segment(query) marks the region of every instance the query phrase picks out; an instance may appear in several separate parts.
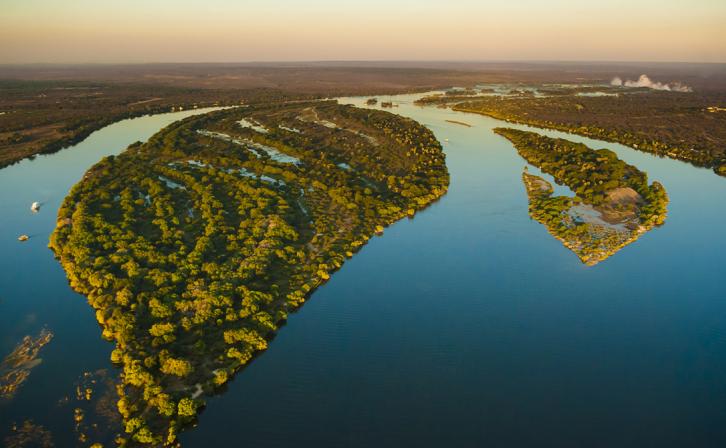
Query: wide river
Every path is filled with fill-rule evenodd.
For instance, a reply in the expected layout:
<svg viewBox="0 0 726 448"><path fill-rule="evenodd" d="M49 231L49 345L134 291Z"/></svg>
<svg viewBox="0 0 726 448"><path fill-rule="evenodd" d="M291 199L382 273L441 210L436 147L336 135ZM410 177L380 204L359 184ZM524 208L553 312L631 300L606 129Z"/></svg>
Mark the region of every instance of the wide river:
<svg viewBox="0 0 726 448"><path fill-rule="evenodd" d="M400 106L390 110L428 125L444 145L451 177L450 193L414 218L395 223L344 265L280 331L268 350L236 376L225 393L211 398L196 427L182 434L184 447L235 446L266 447L515 447L524 446L589 447L726 447L726 180L707 170L641 153L626 147L551 131L540 132L611 149L664 185L671 199L667 222L595 267L588 267L529 216L521 172L525 164L508 141L492 133L491 128L507 124L487 117L413 105L416 94L389 97ZM43 326L53 331L56 337L40 352L43 360L10 403L0 403L0 437L12 424L29 418L53 431L57 447L74 444L72 412L58 410L59 399L74 392L74 385L83 372L110 368L110 343L103 341L91 310L82 297L70 291L63 272L46 246L60 201L84 171L104 155L119 152L131 142L145 138L188 112L122 121L97 132L76 147L0 170L0 357L10 352L25 334L37 335ZM347 98L340 101L365 107L363 98ZM39 214L29 212L32 201L44 203ZM32 238L24 244L16 240L23 232ZM446 120L468 122L469 128Z"/></svg>

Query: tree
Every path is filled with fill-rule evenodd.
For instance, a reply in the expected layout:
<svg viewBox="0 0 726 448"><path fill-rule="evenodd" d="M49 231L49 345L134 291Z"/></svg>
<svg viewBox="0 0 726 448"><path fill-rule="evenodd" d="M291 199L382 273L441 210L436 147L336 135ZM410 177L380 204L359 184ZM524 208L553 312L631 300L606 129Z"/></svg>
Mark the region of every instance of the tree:
<svg viewBox="0 0 726 448"><path fill-rule="evenodd" d="M161 367L161 371L164 373L181 377L186 377L194 370L190 362L186 360L173 358L170 357L165 360Z"/></svg>
<svg viewBox="0 0 726 448"><path fill-rule="evenodd" d="M178 415L181 417L193 417L196 413L196 404L192 399L185 397L180 400L178 404Z"/></svg>

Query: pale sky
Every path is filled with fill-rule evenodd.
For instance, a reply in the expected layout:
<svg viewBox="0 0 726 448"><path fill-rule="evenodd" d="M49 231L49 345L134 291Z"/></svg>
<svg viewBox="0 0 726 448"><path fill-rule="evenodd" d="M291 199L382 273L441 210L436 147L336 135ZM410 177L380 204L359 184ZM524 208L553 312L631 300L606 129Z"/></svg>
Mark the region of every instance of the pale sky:
<svg viewBox="0 0 726 448"><path fill-rule="evenodd" d="M231 62L329 60L573 60L726 62L726 0L612 0L608 1L534 0L306 0L0 0L0 63Z"/></svg>

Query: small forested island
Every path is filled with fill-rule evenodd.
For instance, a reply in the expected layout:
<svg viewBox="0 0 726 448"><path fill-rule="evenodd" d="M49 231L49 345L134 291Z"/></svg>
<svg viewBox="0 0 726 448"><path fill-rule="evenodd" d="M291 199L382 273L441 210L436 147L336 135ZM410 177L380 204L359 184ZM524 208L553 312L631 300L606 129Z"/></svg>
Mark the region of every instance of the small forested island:
<svg viewBox="0 0 726 448"><path fill-rule="evenodd" d="M450 123L459 125L467 127L471 127L473 126L469 124L461 121L446 119L445 121Z"/></svg>
<svg viewBox="0 0 726 448"><path fill-rule="evenodd" d="M303 304L308 296L376 233L382 232L384 227L431 204L448 190L449 177L441 146L430 130L414 121L386 112L339 105L331 100L264 104L223 110L184 119L160 131L146 143L133 144L119 156L105 158L89 170L64 201L50 245L67 273L72 288L88 297L105 338L116 343L111 360L122 367L118 406L126 428L121 443L163 445L174 444L179 430L194 420L205 396L219 389L267 343L292 311Z"/></svg>
<svg viewBox="0 0 726 448"><path fill-rule="evenodd" d="M620 160L612 151L605 149L593 150L585 145L562 139L554 139L536 133L508 128L495 128L495 132L511 141L519 153L525 160L553 177L557 183L566 185L575 193L575 197L553 196L553 186L542 177L523 172L523 179L529 199L529 212L531 217L545 226L551 234L571 250L587 265L594 265L606 259L647 231L664 223L667 211L668 197L662 185L658 181L648 185L647 174Z"/></svg>
<svg viewBox="0 0 726 448"><path fill-rule="evenodd" d="M455 91L448 91L443 94L441 93L436 93L422 96L414 101L414 105L421 106L437 106L441 108L445 108L449 106L471 100L476 97L468 94L459 94Z"/></svg>

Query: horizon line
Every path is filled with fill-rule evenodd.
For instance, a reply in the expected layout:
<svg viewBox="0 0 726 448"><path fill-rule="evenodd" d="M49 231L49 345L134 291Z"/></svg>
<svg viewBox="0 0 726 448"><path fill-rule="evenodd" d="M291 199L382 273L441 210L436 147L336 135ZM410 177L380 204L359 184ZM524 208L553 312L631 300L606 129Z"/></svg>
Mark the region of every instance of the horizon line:
<svg viewBox="0 0 726 448"><path fill-rule="evenodd" d="M537 64L666 64L701 65L726 65L726 61L717 61L655 60L646 60L572 59L312 59L308 60L270 60L226 61L113 61L81 62L77 61L59 62L14 62L6 63L0 62L0 67L27 66L103 66L126 65L242 65L285 64L318 64L393 63L450 63L469 64L482 63Z"/></svg>

